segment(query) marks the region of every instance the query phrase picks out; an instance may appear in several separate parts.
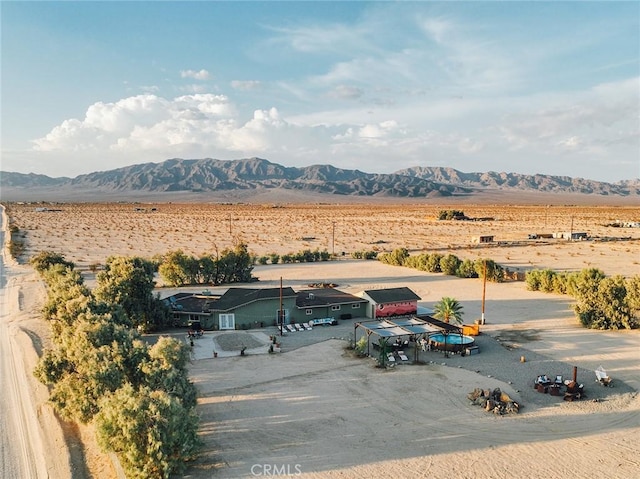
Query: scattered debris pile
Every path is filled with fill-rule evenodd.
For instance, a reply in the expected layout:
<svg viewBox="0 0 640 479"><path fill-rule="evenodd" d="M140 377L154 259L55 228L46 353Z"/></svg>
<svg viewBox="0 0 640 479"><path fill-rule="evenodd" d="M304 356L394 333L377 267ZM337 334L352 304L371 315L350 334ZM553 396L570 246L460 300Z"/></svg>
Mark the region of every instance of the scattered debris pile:
<svg viewBox="0 0 640 479"><path fill-rule="evenodd" d="M492 412L497 415L510 414L517 414L521 406L498 388L494 389L493 391L477 388L467 395L472 405L477 405L483 408L488 412Z"/></svg>

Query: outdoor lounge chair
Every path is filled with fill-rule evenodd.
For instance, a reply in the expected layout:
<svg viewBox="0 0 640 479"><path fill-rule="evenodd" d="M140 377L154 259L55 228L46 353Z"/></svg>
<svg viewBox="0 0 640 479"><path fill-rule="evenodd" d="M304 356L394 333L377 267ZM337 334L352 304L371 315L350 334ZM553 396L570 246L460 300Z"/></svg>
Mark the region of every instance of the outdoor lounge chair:
<svg viewBox="0 0 640 479"><path fill-rule="evenodd" d="M603 386L607 386L611 387L611 379L601 365L595 371L596 377L596 381L603 385Z"/></svg>
<svg viewBox="0 0 640 479"><path fill-rule="evenodd" d="M555 385L559 385L560 386L564 384L562 375L557 375L554 382Z"/></svg>
<svg viewBox="0 0 640 479"><path fill-rule="evenodd" d="M400 350L399 352L398 350L398 355L402 361L407 361L409 360L404 351Z"/></svg>
<svg viewBox="0 0 640 479"><path fill-rule="evenodd" d="M286 327L286 328L289 332L293 332L292 333L296 331L296 330L291 324L287 324Z"/></svg>
<svg viewBox="0 0 640 479"><path fill-rule="evenodd" d="M297 331L302 331L303 329L301 325L297 323L296 323L293 325Z"/></svg>
<svg viewBox="0 0 640 479"><path fill-rule="evenodd" d="M388 353L387 356L389 362L391 363L395 363L395 355L394 357L393 353Z"/></svg>
<svg viewBox="0 0 640 479"><path fill-rule="evenodd" d="M301 324L303 325L302 326L307 330L311 330L314 328L309 324L311 323L306 322Z"/></svg>

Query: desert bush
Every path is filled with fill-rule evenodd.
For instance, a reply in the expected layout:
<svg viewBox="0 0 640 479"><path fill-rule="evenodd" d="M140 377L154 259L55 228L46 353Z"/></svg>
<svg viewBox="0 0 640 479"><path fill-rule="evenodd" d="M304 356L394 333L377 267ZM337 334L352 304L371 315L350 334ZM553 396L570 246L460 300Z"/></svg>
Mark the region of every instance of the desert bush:
<svg viewBox="0 0 640 479"><path fill-rule="evenodd" d="M403 266L405 261L409 256L409 251L405 248L399 248L394 250L390 253L385 253L377 257L382 263L398 266Z"/></svg>
<svg viewBox="0 0 640 479"><path fill-rule="evenodd" d="M490 259L479 259L475 260L474 267L477 274L477 277L484 278L484 272L486 267L486 280L493 282L504 282L504 268Z"/></svg>
<svg viewBox="0 0 640 479"><path fill-rule="evenodd" d="M440 263L444 255L437 253L432 254L428 255L425 263L426 271L433 273L437 273L441 272L441 268Z"/></svg>
<svg viewBox="0 0 640 479"><path fill-rule="evenodd" d="M455 210L440 210L438 213L438 220L450 220L460 218L466 218L466 217L463 211Z"/></svg>
<svg viewBox="0 0 640 479"><path fill-rule="evenodd" d="M116 453L127 477L138 479L168 479L172 474L184 472L186 460L192 459L201 443L197 435L198 418L193 408L184 407L179 398L164 391L153 390L147 387L136 389L127 383L116 392L105 397L100 405L100 411L96 417L96 432L99 444L107 451Z"/></svg>
<svg viewBox="0 0 640 479"><path fill-rule="evenodd" d="M364 250L360 251L356 251L351 253L351 257L354 259L364 259L369 260L376 259L378 255L379 254L375 251L369 251Z"/></svg>
<svg viewBox="0 0 640 479"><path fill-rule="evenodd" d="M476 271L474 260L466 259L461 262L457 271L456 276L463 278L477 278L478 274Z"/></svg>
<svg viewBox="0 0 640 479"><path fill-rule="evenodd" d="M275 253L271 253L269 256L271 264L278 264L280 260L280 255Z"/></svg>
<svg viewBox="0 0 640 479"><path fill-rule="evenodd" d="M29 262L36 271L41 274L50 267L57 264L62 265L71 269L75 269L75 263L66 260L63 255L50 251L43 251L30 258Z"/></svg>
<svg viewBox="0 0 640 479"><path fill-rule="evenodd" d="M364 356L366 355L367 343L367 337L363 336L357 342L355 346L355 350L358 355L360 356Z"/></svg>
<svg viewBox="0 0 640 479"><path fill-rule="evenodd" d="M154 267L149 261L138 257L109 257L106 262L104 270L97 275L98 284L93 293L96 298L107 303L119 305L130 319L134 327L140 327L145 330L161 328L168 324L169 311L161 300L153 295L153 291L155 284L153 277L154 273Z"/></svg>
<svg viewBox="0 0 640 479"><path fill-rule="evenodd" d="M440 268L441 272L447 275L452 275L452 276L456 275L462 261L456 256L452 254L447 254L449 255L443 256L440 260Z"/></svg>
<svg viewBox="0 0 640 479"><path fill-rule="evenodd" d="M269 259L269 257L267 256L260 256L257 261L259 262L257 263L261 265L265 265L268 263Z"/></svg>

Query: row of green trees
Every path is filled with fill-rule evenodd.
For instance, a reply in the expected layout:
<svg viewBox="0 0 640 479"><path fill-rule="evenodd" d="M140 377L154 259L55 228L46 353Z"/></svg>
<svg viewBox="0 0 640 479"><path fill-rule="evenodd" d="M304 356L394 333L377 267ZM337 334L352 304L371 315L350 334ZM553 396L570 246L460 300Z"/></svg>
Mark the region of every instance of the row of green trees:
<svg viewBox="0 0 640 479"><path fill-rule="evenodd" d="M227 283L248 282L252 280L252 274L254 258L249 254L246 243L238 242L233 249L225 249L219 254L213 255L207 254L198 258L186 255L182 250L177 250L155 258L159 275L167 285L179 287L187 285L204 284L217 285Z"/></svg>
<svg viewBox="0 0 640 479"><path fill-rule="evenodd" d="M305 249L295 253L290 253L282 255L271 253L268 255L264 255L257 258L257 263L262 265L271 264L276 264L280 263L285 264L296 263L313 262L328 261L331 257L330 253L326 250L321 250L317 249L315 250Z"/></svg>
<svg viewBox="0 0 640 479"><path fill-rule="evenodd" d="M171 474L184 470L186 461L194 458L200 445L197 434L198 418L195 412L196 389L189 380L186 368L190 352L184 342L164 337L151 346L142 341L135 326L149 322L161 323L167 311L161 301L152 295L154 265L144 259L115 257L109 259L105 268L97 277L98 286L92 291L84 283L82 275L59 254L44 252L32 258L31 263L40 274L47 286L47 299L42 314L52 325L52 346L44 351L33 374L50 388L50 401L58 413L67 420L94 424L98 442L103 449L116 454L127 476L131 478L168 478Z"/></svg>
<svg viewBox="0 0 640 479"><path fill-rule="evenodd" d="M403 266L434 273L442 273L463 278L483 278L486 270L486 276L488 281L497 282L503 282L505 274L504 268L490 259L478 259L474 261L469 259L462 260L456 256L452 254L443 255L439 253L427 253L411 256L406 248L398 248L391 252L378 255L378 259L382 262L390 265Z"/></svg>
<svg viewBox="0 0 640 479"><path fill-rule="evenodd" d="M576 272L557 272L550 269L534 270L528 272L525 279L528 290L551 292L569 295L576 299L573 309L581 323L588 328L597 329L633 329L640 326L640 276L636 275L630 278L625 278L619 275L608 277L600 270L595 268L591 268Z"/></svg>

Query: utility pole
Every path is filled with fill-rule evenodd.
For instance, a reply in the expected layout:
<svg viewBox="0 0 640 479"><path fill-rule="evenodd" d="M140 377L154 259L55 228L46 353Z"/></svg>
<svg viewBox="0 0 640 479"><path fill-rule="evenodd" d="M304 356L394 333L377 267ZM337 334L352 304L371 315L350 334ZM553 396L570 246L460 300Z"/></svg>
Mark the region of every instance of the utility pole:
<svg viewBox="0 0 640 479"><path fill-rule="evenodd" d="M336 258L335 257L335 222L336 221L332 222L332 257Z"/></svg>
<svg viewBox="0 0 640 479"><path fill-rule="evenodd" d="M485 258L483 265L483 287L482 302L481 323L483 326L485 323L485 303L486 289L487 273L487 269L486 260Z"/></svg>
<svg viewBox="0 0 640 479"><path fill-rule="evenodd" d="M233 214L229 213L229 232L230 238L232 235L232 215Z"/></svg>
<svg viewBox="0 0 640 479"><path fill-rule="evenodd" d="M280 336L283 336L283 325L284 321L283 302L283 292L282 277L280 277L280 308L278 316L279 316L280 324Z"/></svg>

